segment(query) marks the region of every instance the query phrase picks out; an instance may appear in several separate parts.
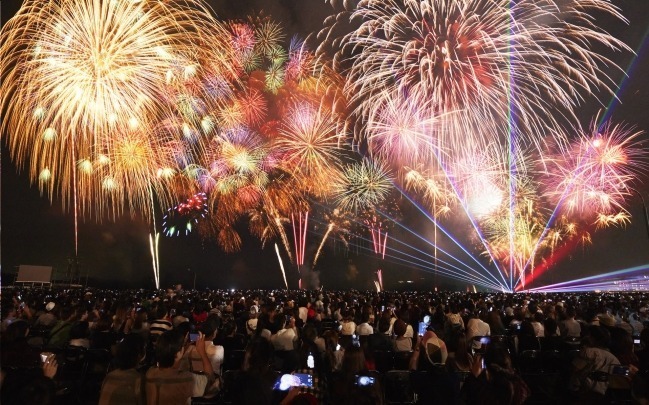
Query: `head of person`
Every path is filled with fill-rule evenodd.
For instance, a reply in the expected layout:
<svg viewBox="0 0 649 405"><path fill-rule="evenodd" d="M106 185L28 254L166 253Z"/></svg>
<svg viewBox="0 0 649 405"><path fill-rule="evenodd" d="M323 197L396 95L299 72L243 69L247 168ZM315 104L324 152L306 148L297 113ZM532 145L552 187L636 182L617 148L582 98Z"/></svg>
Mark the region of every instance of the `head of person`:
<svg viewBox="0 0 649 405"><path fill-rule="evenodd" d="M401 337L404 336L407 330L407 326L405 322L401 319L397 319L394 323L393 329L394 333L397 337Z"/></svg>
<svg viewBox="0 0 649 405"><path fill-rule="evenodd" d="M213 340L216 336L218 330L220 326L220 319L216 314L212 314L207 317L206 321L202 323L200 327L200 331L205 335L206 340Z"/></svg>
<svg viewBox="0 0 649 405"><path fill-rule="evenodd" d="M156 342L155 352L157 363L160 368L171 368L179 362L183 355L184 351L185 335L180 331L175 329L173 330L167 331L159 336Z"/></svg>
<svg viewBox="0 0 649 405"><path fill-rule="evenodd" d="M86 321L81 321L76 323L71 327L70 332L70 339L84 339L88 338L89 334L89 323Z"/></svg>
<svg viewBox="0 0 649 405"><path fill-rule="evenodd" d="M121 370L134 369L145 354L145 343L144 339L140 334L132 333L133 334L128 334L116 345L115 352L115 357L114 359L116 367Z"/></svg>
<svg viewBox="0 0 649 405"><path fill-rule="evenodd" d="M365 357L363 349L360 347L353 346L346 350L345 351L342 366L342 371L348 374L357 374L366 369Z"/></svg>

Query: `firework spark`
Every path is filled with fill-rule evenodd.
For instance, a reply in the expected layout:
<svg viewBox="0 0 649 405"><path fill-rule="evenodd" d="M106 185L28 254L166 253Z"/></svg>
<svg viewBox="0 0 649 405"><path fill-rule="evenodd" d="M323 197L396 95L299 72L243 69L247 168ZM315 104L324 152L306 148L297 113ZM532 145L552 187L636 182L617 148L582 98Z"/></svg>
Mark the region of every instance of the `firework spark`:
<svg viewBox="0 0 649 405"><path fill-rule="evenodd" d="M391 173L384 163L380 161L367 159L364 159L360 162L354 163L344 168L338 177L334 181L333 189L334 197L339 208L345 211L358 212L378 206L385 200L393 188L393 181L391 177Z"/></svg>

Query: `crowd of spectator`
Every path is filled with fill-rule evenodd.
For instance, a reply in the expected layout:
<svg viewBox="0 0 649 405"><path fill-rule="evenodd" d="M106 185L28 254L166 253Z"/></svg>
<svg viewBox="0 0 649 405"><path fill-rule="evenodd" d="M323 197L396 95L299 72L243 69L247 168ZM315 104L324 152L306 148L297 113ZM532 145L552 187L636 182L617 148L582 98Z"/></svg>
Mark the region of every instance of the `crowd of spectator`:
<svg viewBox="0 0 649 405"><path fill-rule="evenodd" d="M166 290L29 289L3 288L2 295L1 393L3 403L196 404L238 403L245 404L378 404L398 402L477 404L568 403L609 403L619 399L633 403L649 403L649 294L638 292L525 294L452 292L266 291L205 290L184 291L181 286Z"/></svg>

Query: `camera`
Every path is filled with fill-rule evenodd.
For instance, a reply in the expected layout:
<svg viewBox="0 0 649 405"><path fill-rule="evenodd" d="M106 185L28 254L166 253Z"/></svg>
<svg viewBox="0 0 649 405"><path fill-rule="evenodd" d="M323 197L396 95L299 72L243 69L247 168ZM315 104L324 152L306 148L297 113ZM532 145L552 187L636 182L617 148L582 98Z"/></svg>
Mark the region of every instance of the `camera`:
<svg viewBox="0 0 649 405"><path fill-rule="evenodd" d="M356 385L361 386L370 386L374 385L375 381L374 377L373 377L362 375L358 376L356 376Z"/></svg>

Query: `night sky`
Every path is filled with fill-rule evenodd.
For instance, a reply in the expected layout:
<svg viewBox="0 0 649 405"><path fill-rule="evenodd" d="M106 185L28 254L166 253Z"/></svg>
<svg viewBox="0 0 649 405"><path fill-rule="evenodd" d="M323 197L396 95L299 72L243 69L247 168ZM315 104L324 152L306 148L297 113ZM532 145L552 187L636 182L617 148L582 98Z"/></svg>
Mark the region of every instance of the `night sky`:
<svg viewBox="0 0 649 405"><path fill-rule="evenodd" d="M26 173L19 173L2 144L1 248L2 285L11 284L18 266L22 264L54 266L56 278L65 278L69 258L74 255L74 230L72 213L64 213L56 201L52 204L30 185ZM243 231L244 243L241 253L225 255L214 242L203 241L195 235L183 238L161 238L160 255L162 286L178 283L192 286L195 275L197 287L228 288L283 288L283 282L273 244L262 247L259 241L245 236ZM89 285L115 288L134 287L154 287L148 243L149 225L128 217L113 223L79 222L79 259L83 284L88 276ZM573 248L542 276L541 282L555 282L649 264L649 239L640 199L634 196L626 207L634 219L625 229L613 228L593 232L593 245ZM601 20L608 31L636 51L636 55L617 53L612 56L622 68L628 68L628 78L624 79L615 72L610 72L622 86L617 94L620 102L613 101L609 112L614 122L625 122L649 132L649 45L641 46L649 29L649 0L615 0L624 16L630 20L629 25ZM383 268L387 288L403 288L430 289L436 280L431 273L388 260L383 262L362 248L343 249L342 243L330 239L318 264L319 272L315 275L326 288L371 288L372 272L379 267ZM210 4L218 16L224 19L243 17L251 13L262 12L281 22L289 39L294 33L304 37L320 28L324 18L332 8L322 0L211 0ZM404 225L427 237L432 234L432 226L413 208L404 208ZM398 227L392 235L429 252L433 250ZM586 104L577 112L584 115L583 125L609 102L607 98L604 106L594 103ZM20 0L2 1L2 23L8 20L19 7ZM322 228L310 230L307 250L314 251L319 243ZM297 281L296 271L284 254L284 262L290 282L295 286ZM464 289L466 285L450 280L438 278L439 287ZM645 174L642 184L637 187L649 204L649 175ZM413 284L398 283L412 279Z"/></svg>

